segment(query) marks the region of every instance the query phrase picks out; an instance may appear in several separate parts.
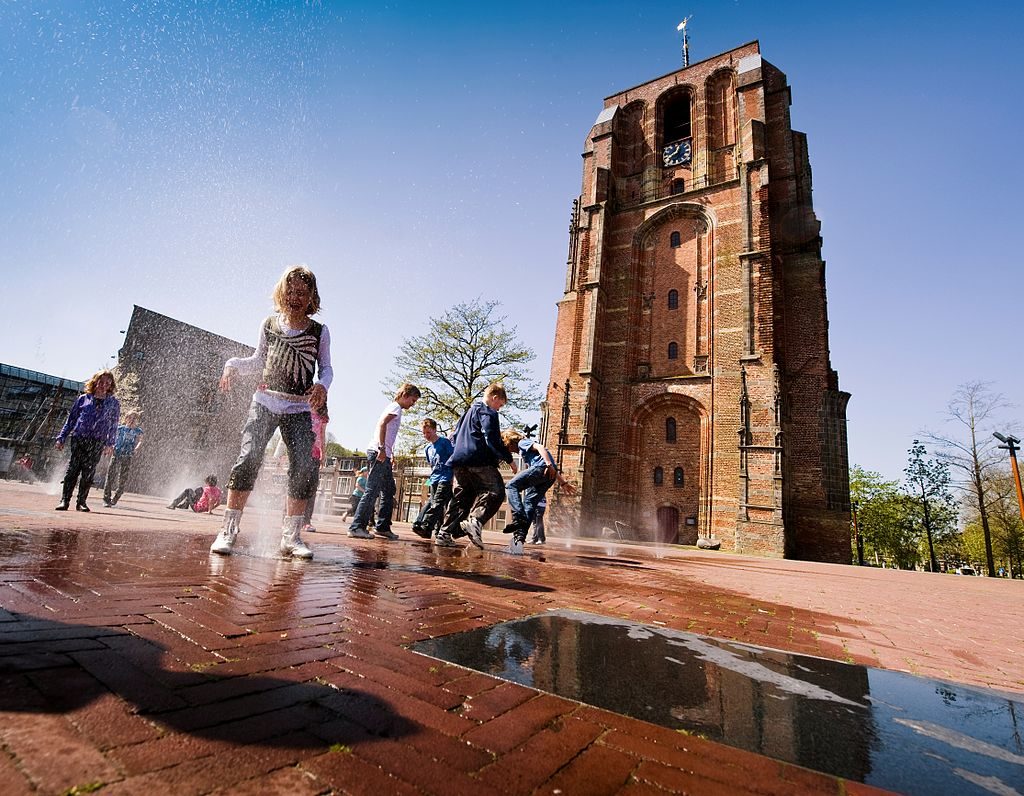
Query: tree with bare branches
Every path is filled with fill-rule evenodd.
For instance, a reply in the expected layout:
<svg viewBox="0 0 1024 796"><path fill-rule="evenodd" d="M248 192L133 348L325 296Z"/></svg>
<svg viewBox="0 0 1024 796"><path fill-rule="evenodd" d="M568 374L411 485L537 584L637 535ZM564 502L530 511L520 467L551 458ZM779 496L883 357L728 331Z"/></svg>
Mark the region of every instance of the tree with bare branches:
<svg viewBox="0 0 1024 796"><path fill-rule="evenodd" d="M974 381L959 385L947 408L947 422L954 426L954 430L946 434L929 432L924 436L936 446L936 456L951 467L952 472L960 476L952 482L977 506L978 518L983 532L988 576L996 577L989 520L989 511L993 498L990 494L989 473L996 465L998 459L993 439L987 427L995 420L998 413L1009 406L1001 394L993 392L990 382Z"/></svg>

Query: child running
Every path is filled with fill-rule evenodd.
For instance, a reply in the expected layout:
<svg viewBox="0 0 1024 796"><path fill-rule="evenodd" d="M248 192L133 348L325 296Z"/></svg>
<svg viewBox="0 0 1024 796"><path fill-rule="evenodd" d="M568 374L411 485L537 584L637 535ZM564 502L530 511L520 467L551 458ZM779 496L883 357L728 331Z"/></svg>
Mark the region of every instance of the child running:
<svg viewBox="0 0 1024 796"><path fill-rule="evenodd" d="M330 354L330 337L327 327L310 318L320 311L321 303L315 275L302 265L287 268L275 287L272 295L276 312L262 323L257 350L251 357L228 359L219 386L222 391L229 391L236 374L262 370L262 379L254 395L242 436L240 454L229 476L227 503L222 529L210 548L213 553L230 554L239 530L240 519L261 467L267 445L277 427L288 451L288 498L280 549L282 555L311 560L313 553L300 536L307 501L313 496L315 463L312 454L314 439L310 411L323 411L333 376Z"/></svg>
<svg viewBox="0 0 1024 796"><path fill-rule="evenodd" d="M348 533L350 537L365 539L372 538L367 528L371 520L377 497L381 497L375 525L375 535L380 539L395 540L400 537L391 531L393 504L396 487L393 471L394 444L397 437L403 411L412 407L421 396L419 388L409 383L404 383L398 390L393 401L386 406L381 415L367 449L367 482L365 490L356 508Z"/></svg>
<svg viewBox="0 0 1024 796"><path fill-rule="evenodd" d="M510 453L519 453L523 462L523 468L508 484L506 489L513 520L503 531L514 535L507 551L513 555L522 555L524 543L530 526L538 519L538 503L544 499L547 492L557 481L569 495L573 494L575 490L569 482L559 473L555 462L549 451L541 444L525 438L517 430L506 430L501 437Z"/></svg>
<svg viewBox="0 0 1024 796"><path fill-rule="evenodd" d="M71 455L63 481L61 502L56 506L56 511L67 511L78 480L77 511L90 512L86 503L92 483L96 467L102 455L113 450L120 413L120 404L114 396L116 382L110 370L103 370L94 374L85 385L85 392L73 404L68 417L57 437L55 446L57 450L62 450L67 440L70 444Z"/></svg>
<svg viewBox="0 0 1024 796"><path fill-rule="evenodd" d="M438 434L436 420L427 417L422 423L422 434L427 443L423 453L431 468L431 473L427 481L429 489L429 500L420 512L412 527L413 532L425 539L429 539L440 524L447 506L452 496L452 471L447 462L453 451L452 443L445 437Z"/></svg>
<svg viewBox="0 0 1024 796"><path fill-rule="evenodd" d="M453 470L455 484L452 499L446 511L442 527L437 533L435 543L443 547L455 546L453 535L466 535L476 547L483 549L482 528L497 512L504 500L504 483L497 466L504 460L516 472L513 457L501 438L498 411L507 403L507 395L503 385L495 383L487 386L482 400L474 401L457 423L452 435L453 453L448 462Z"/></svg>

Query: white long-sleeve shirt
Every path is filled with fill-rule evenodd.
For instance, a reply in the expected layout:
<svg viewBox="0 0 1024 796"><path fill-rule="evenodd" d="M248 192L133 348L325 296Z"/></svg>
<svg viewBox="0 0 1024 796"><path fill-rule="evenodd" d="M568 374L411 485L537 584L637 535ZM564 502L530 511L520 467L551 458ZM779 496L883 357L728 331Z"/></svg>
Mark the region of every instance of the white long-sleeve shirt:
<svg viewBox="0 0 1024 796"><path fill-rule="evenodd" d="M258 344L255 353L248 357L237 357L229 359L225 364L225 368L231 368L244 375L262 372L265 366L268 349L268 341L266 333L266 322L262 322L260 327ZM290 398L280 393L257 389L252 398L273 414L299 413L309 410L308 403ZM318 376L314 382L329 390L333 377L330 352L330 335L327 325L322 325L318 355ZM283 314L278 314L278 322L285 337L293 337L303 333L308 327L308 323L299 328L293 328L288 325Z"/></svg>

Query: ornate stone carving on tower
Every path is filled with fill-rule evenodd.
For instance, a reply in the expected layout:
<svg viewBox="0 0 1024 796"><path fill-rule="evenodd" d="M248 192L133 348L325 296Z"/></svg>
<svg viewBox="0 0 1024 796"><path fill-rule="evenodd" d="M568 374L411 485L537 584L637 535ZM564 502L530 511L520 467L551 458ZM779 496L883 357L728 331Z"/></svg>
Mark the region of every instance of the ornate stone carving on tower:
<svg viewBox="0 0 1024 796"><path fill-rule="evenodd" d="M596 536L609 527L639 540L693 544L701 537L719 540L725 550L839 562L850 560L846 393L841 392L829 359L827 312L819 222L813 213L806 137L789 126L790 91L784 74L761 57L759 43L753 42L608 97L584 144L582 192L572 203L565 293L559 303L553 361L540 437L580 489L575 498L556 492L549 497L549 517L568 532Z"/></svg>

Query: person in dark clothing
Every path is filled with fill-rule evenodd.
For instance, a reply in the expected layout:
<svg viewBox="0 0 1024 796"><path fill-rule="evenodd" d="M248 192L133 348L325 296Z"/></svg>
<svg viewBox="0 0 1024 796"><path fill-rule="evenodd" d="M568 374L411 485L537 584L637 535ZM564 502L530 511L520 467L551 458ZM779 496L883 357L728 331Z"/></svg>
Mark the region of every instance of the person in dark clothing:
<svg viewBox="0 0 1024 796"><path fill-rule="evenodd" d="M512 455L501 439L498 411L507 403L507 394L502 384L490 384L484 392L483 400L475 401L456 424L452 437L454 451L448 462L453 471L455 485L452 498L434 542L440 546L454 546L453 535L467 535L474 545L483 550L482 528L497 512L504 500L505 486L497 465L504 461L516 472Z"/></svg>

